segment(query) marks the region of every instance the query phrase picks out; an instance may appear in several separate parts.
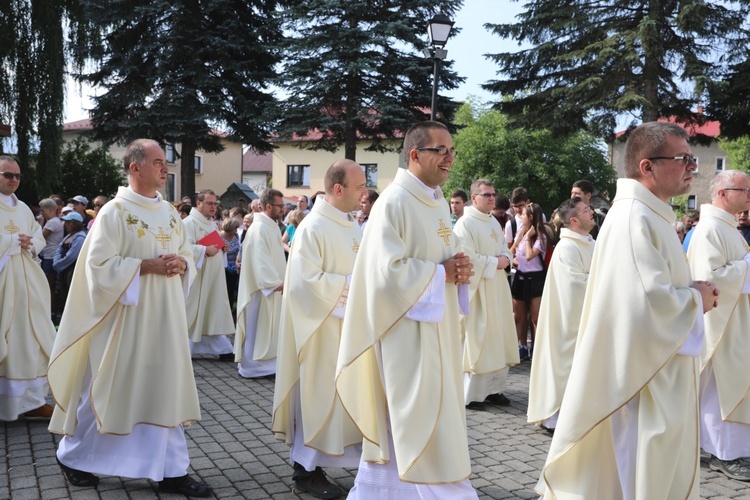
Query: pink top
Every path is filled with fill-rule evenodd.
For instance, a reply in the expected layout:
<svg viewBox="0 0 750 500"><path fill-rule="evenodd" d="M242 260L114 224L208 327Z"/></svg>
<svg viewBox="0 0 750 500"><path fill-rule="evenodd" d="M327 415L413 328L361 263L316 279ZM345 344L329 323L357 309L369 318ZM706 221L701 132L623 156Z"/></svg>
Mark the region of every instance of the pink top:
<svg viewBox="0 0 750 500"><path fill-rule="evenodd" d="M526 273L540 271L544 270L543 260L546 253L546 237L539 234L532 248L539 249L541 253L530 261L527 261L525 255L527 235L524 235L516 248L517 270Z"/></svg>

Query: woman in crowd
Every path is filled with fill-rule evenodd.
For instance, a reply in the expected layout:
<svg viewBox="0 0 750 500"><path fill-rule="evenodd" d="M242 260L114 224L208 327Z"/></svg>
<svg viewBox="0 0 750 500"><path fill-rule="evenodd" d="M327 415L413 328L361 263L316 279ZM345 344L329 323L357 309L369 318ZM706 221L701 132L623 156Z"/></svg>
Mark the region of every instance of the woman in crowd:
<svg viewBox="0 0 750 500"><path fill-rule="evenodd" d="M520 356L522 360L531 358L533 351L533 345L546 272L544 261L548 247L552 242L554 237L548 226L544 225L542 210L538 204L532 203L526 206L523 212L519 215L522 225L510 250L515 255L516 271L511 290L514 307L514 316L518 338L520 345ZM528 326L527 315L531 320L531 337L532 347L529 351L527 336Z"/></svg>
<svg viewBox="0 0 750 500"><path fill-rule="evenodd" d="M237 265L237 257L240 252L240 242L237 233L240 223L237 219L232 217L224 220L220 234L225 244L226 260L225 271L227 288L230 306L234 314L236 314L236 304L239 280Z"/></svg>
<svg viewBox="0 0 750 500"><path fill-rule="evenodd" d="M66 235L58 245L53 258L53 268L58 273L57 284L60 304L64 307L65 305L77 259L84 242L86 235L82 216L78 213L73 211L62 217L64 224Z"/></svg>
<svg viewBox="0 0 750 500"><path fill-rule="evenodd" d="M296 229L303 219L304 219L305 215L301 210L297 209L290 212L289 217L289 223L286 227L286 229L282 238L284 249L287 254L291 251L291 245Z"/></svg>
<svg viewBox="0 0 750 500"><path fill-rule="evenodd" d="M44 220L43 228L42 232L46 242L46 245L42 251L40 256L42 263L42 268L47 278L49 284L51 296L51 315L54 323L57 324L57 313L58 313L55 294L57 274L53 267L53 260L56 249L64 235L63 223L57 216L57 202L50 198L45 198L39 202L41 213Z"/></svg>

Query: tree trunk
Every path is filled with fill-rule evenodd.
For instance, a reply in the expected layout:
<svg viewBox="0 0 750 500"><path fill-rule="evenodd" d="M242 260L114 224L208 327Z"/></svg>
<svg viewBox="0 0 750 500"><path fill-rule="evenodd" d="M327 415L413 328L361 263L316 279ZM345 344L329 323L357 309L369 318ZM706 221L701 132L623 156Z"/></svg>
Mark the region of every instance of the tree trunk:
<svg viewBox="0 0 750 500"><path fill-rule="evenodd" d="M189 196L191 200L195 203L195 195L196 191L195 184L195 142L191 139L184 138L181 144L181 192L177 198L180 199L185 196Z"/></svg>

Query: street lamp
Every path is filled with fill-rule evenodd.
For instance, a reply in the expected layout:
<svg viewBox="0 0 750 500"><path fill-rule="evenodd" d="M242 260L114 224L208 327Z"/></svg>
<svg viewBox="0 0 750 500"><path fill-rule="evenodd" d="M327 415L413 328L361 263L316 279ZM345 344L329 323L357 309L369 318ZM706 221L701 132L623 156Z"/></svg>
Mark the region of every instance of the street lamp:
<svg viewBox="0 0 750 500"><path fill-rule="evenodd" d="M433 59L434 63L434 68L433 83L430 119L434 121L436 113L438 85L438 80L441 61L447 57L447 51L443 49L449 37L454 22L445 14L439 13L434 16L428 23L428 31L431 47L426 48L423 52L425 56Z"/></svg>

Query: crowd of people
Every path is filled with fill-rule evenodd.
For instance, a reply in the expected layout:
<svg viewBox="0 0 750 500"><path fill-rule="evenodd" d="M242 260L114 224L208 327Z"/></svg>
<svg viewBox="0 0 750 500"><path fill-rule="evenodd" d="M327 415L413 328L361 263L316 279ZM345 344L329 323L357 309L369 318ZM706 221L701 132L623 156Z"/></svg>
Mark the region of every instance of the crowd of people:
<svg viewBox="0 0 750 500"><path fill-rule="evenodd" d="M736 170L717 174L711 185L711 203L678 224L669 200L689 190L695 163L683 128L666 123L647 123L630 132L626 148L626 174L608 213L591 206L594 185L584 179L573 184L570 197L547 217L522 186L503 196L489 179L478 179L446 200L442 191L457 154L445 125L424 121L406 131L403 150L406 165L381 194L367 189L364 170L353 160L335 161L324 175L324 190L289 207L281 191L269 187L250 203L224 210L211 189L171 205L158 194L166 180L166 158L158 143L143 138L128 145L122 162L129 186L120 188L112 203L98 196L91 214L85 196L72 197L69 211L55 196L40 201L38 217L13 195L22 178L14 159L0 155L0 290L3 296L0 355L0 419L50 418L50 431L64 434L55 457L71 485L96 487L99 473L159 481L159 490L205 498L213 489L187 475L189 457L184 428L201 418L191 358L203 354L234 362L242 378L276 377L270 432L290 446L291 475L295 490L334 499L346 493L326 478L325 467L358 468L349 498L474 499L465 412L512 404L504 391L510 366L532 359L527 418L554 436L536 491L545 498L697 498L700 448L704 449L710 467L734 479L750 481L750 371L743 367L750 288L750 177ZM55 334L56 305L65 308ZM50 389L57 406L45 404Z"/></svg>

